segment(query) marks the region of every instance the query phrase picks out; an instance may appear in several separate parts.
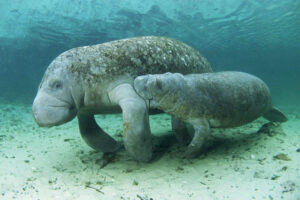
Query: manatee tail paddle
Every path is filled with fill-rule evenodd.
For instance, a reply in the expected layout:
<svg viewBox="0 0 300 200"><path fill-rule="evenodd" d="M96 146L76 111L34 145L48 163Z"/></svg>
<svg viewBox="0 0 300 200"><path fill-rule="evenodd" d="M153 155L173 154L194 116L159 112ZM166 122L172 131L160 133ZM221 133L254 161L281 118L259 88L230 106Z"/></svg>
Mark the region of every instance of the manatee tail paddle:
<svg viewBox="0 0 300 200"><path fill-rule="evenodd" d="M283 113L276 108L272 107L271 109L266 112L263 116L263 117L272 122L286 122L288 119Z"/></svg>

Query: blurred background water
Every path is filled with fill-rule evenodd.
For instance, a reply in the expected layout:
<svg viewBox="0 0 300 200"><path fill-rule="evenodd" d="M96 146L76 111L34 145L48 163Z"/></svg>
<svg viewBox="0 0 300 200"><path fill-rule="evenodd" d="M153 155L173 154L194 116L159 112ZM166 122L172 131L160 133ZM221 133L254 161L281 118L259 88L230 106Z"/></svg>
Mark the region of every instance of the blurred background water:
<svg viewBox="0 0 300 200"><path fill-rule="evenodd" d="M12 102L16 101L30 104L34 98L38 85L47 66L60 53L74 47L95 44L122 38L147 35L159 35L171 37L182 41L199 50L211 63L216 71L233 70L245 71L261 77L269 86L273 95L274 104L294 108L300 106L300 0L163 0L63 0L25 0L0 0L0 98Z"/></svg>

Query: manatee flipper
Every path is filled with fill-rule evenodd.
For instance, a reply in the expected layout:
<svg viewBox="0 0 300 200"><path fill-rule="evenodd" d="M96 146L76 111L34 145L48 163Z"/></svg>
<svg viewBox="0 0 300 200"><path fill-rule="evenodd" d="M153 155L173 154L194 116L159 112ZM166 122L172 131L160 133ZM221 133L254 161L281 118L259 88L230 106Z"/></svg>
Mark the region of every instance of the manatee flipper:
<svg viewBox="0 0 300 200"><path fill-rule="evenodd" d="M193 137L192 140L188 146L186 153L186 157L193 158L197 156L201 151L204 143L209 133L209 125L207 121L206 120L202 120L198 121L198 120L191 123L193 125L195 132Z"/></svg>
<svg viewBox="0 0 300 200"><path fill-rule="evenodd" d="M152 145L150 127L149 123L148 108L144 99L141 98L135 91L133 87L130 84L126 83L117 86L110 91L109 94L110 101L120 106L122 110L123 118L123 124L124 144L126 149L131 156L136 160L145 162L149 161L152 157Z"/></svg>
<svg viewBox="0 0 300 200"><path fill-rule="evenodd" d="M263 117L272 122L286 122L288 119L283 113L276 108L272 107L271 109L266 112L263 116Z"/></svg>
<svg viewBox="0 0 300 200"><path fill-rule="evenodd" d="M186 123L172 116L172 129L175 135L178 142L184 145L186 145L190 142L190 138L186 124Z"/></svg>
<svg viewBox="0 0 300 200"><path fill-rule="evenodd" d="M89 146L98 151L105 152L103 153L109 152L113 152L119 149L120 145L109 135L101 129L98 125L95 120L94 115L90 114L79 114L78 117L79 126L80 132L82 137Z"/></svg>

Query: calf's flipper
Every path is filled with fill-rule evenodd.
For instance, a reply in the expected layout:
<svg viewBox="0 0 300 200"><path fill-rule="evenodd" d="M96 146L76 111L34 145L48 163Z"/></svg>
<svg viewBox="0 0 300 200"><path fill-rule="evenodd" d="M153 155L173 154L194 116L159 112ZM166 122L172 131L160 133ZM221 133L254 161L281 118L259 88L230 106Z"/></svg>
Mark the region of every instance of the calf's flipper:
<svg viewBox="0 0 300 200"><path fill-rule="evenodd" d="M184 145L186 145L190 142L190 138L186 124L186 123L172 116L172 129L175 135L178 142Z"/></svg>
<svg viewBox="0 0 300 200"><path fill-rule="evenodd" d="M209 125L207 121L205 120L199 120L201 121L196 120L198 121L193 121L191 124L193 125L195 132L193 137L192 140L188 146L186 153L186 157L193 158L199 155L199 154L203 148L203 144L204 144L209 133Z"/></svg>

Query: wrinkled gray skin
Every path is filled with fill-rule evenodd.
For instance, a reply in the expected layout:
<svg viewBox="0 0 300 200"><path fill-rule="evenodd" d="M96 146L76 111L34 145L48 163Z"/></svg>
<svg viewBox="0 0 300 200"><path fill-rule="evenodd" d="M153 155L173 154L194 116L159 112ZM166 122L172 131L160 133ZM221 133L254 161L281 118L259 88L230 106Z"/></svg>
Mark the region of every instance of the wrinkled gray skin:
<svg viewBox="0 0 300 200"><path fill-rule="evenodd" d="M264 82L258 78L249 74L240 72L219 72L217 73L210 73L183 75L178 73L170 73L151 75L146 75L137 77L134 82L134 86L138 94L144 99L149 101L150 107L160 109L176 118L193 126L195 132L194 136L187 149L187 156L194 157L199 153L207 135L209 134L209 128L214 127L234 127L246 124L262 116L273 122L283 122L288 119L279 111L272 107L270 93L268 88ZM188 138L183 133L177 132L176 135L179 140L185 140ZM184 143L189 141L180 141Z"/></svg>
<svg viewBox="0 0 300 200"><path fill-rule="evenodd" d="M119 144L99 127L94 118L95 114L117 113L122 111L123 115L123 130L125 147L129 154L135 159L139 161L150 161L152 154L152 147L148 115L148 107L147 102L138 95L133 88L133 81L135 77L145 74L163 73L168 71L173 72L179 72L184 74L193 73L211 72L212 70L210 65L207 61L198 51L183 43L169 38L148 36L114 41L97 45L76 48L66 51L53 60L46 71L33 104L33 113L35 121L41 126L56 126L67 122L71 120L77 115L81 134L86 143L96 150L104 152L112 152L119 148ZM180 131L182 126L181 122L174 120L173 124L174 130Z"/></svg>

